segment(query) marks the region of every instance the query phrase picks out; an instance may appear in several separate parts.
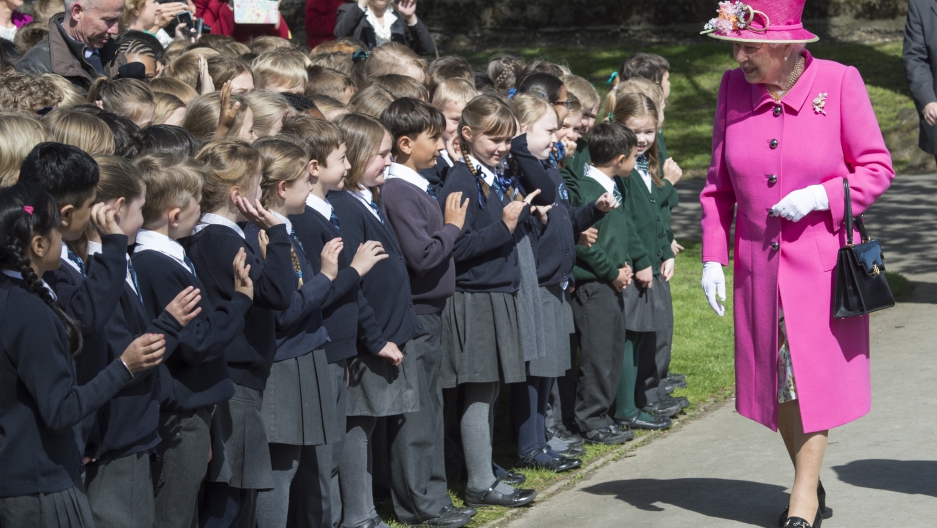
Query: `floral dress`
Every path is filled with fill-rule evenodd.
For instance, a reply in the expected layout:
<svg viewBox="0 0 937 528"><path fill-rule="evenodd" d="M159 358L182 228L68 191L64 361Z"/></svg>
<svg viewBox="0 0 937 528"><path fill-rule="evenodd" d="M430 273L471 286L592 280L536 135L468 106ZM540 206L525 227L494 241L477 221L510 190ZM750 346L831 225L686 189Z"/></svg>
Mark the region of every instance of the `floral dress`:
<svg viewBox="0 0 937 528"><path fill-rule="evenodd" d="M797 394L791 358L784 319L783 309L779 309L779 338L780 348L778 354L778 403L784 403L797 400Z"/></svg>

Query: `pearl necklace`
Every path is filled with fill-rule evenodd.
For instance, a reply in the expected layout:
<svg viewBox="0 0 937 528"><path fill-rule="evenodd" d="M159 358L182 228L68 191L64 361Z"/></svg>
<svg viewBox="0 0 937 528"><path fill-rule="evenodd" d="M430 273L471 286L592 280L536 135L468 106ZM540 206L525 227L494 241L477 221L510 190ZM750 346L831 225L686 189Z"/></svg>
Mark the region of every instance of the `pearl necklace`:
<svg viewBox="0 0 937 528"><path fill-rule="evenodd" d="M797 81L803 72L805 65L805 60L801 55L795 63L794 69L787 85L783 92L772 92L766 85L766 89L771 97L777 102L781 102L782 95L788 93Z"/></svg>

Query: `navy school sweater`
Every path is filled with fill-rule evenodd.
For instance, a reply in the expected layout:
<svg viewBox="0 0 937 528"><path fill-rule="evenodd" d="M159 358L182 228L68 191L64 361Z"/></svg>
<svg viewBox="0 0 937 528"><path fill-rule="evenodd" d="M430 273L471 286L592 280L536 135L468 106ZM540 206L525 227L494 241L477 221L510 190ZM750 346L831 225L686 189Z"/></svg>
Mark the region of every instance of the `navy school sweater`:
<svg viewBox="0 0 937 528"><path fill-rule="evenodd" d="M181 241L205 287L202 293L213 303L231 300L235 293L233 261L240 248L245 249L254 291L253 304L245 315L244 328L224 351L232 382L256 390L263 390L276 353L275 312L289 308L295 286L289 236L282 224L266 229L269 239L265 260L239 234L229 227L211 224Z"/></svg>
<svg viewBox="0 0 937 528"><path fill-rule="evenodd" d="M328 333L323 325L322 308L332 288L332 282L327 276L315 272L305 255L301 244L296 240L291 240L292 248L300 265L300 271L303 281L302 287L298 287L299 275L294 270L294 282L290 305L287 309L275 312L276 324L276 344L277 348L274 361L281 361L302 356L322 347L329 341ZM259 255L259 245L258 238L260 230L256 225L248 223L245 230L248 242Z"/></svg>
<svg viewBox="0 0 937 528"><path fill-rule="evenodd" d="M435 193L439 193L442 189L445 183L448 172L450 171L452 167L447 160L446 157L441 154L437 158L437 162L433 167L422 170L418 173L429 182Z"/></svg>
<svg viewBox="0 0 937 528"><path fill-rule="evenodd" d="M147 451L156 447L160 440L157 434L160 396L158 369L152 369L136 374L131 382L120 391L96 413L95 434L89 440L85 455L100 460L114 459L128 455ZM156 319L148 319L138 295L128 283L124 281L118 306L105 328L108 350L107 364L119 357L135 338L147 333L163 334L166 338L166 351L174 350L178 344L178 337L182 327L174 316L163 310ZM91 270L98 265L100 254L89 257Z"/></svg>
<svg viewBox="0 0 937 528"><path fill-rule="evenodd" d="M453 245L462 232L454 224L446 224L439 203L425 191L400 178L391 178L383 185L381 193L381 208L386 219L395 234L408 271L411 292L415 310L418 315L442 312L447 299L455 292L455 263L452 257Z"/></svg>
<svg viewBox="0 0 937 528"><path fill-rule="evenodd" d="M346 242L339 258L339 272L328 297L323 306L323 322L330 338L325 348L328 360L330 364L353 357L358 353L356 345L358 338L364 340L369 351L379 352L386 344L374 320L374 313L358 287L361 277L350 265L358 248ZM313 209L307 206L303 214L289 216L296 234L304 249L307 258L316 272L321 270L320 254L324 246L330 239L343 237L341 233L324 217ZM363 326L369 330L368 335L358 336L359 319L372 320Z"/></svg>
<svg viewBox="0 0 937 528"><path fill-rule="evenodd" d="M344 244L357 248L360 244L371 240L380 242L389 258L379 261L361 281L361 290L367 303L372 309L383 339L401 346L424 330L414 310L405 258L401 252L395 235L390 225L381 223L367 206L350 193L345 191L329 192L329 198L340 221ZM375 353L380 350L371 350L364 346L365 352ZM359 332L364 336L363 328L359 327ZM359 321L360 326L369 321Z"/></svg>
<svg viewBox="0 0 937 528"><path fill-rule="evenodd" d="M508 197L500 196L492 189L487 197L481 195L474 177L464 162L459 162L448 173L444 187L437 197L439 204L445 204L449 194L460 192L471 201L461 233L461 237L453 245L453 255L456 265L456 291L473 293L484 292L496 292L513 293L518 291L520 279L517 257L517 250L513 235L501 218L503 209ZM522 216L518 225L527 219Z"/></svg>
<svg viewBox="0 0 937 528"><path fill-rule="evenodd" d="M167 355L159 368L160 388L160 410L168 412L190 410L216 405L229 399L235 394L224 355L225 350L243 330L246 313L252 305L251 298L238 292L228 301L213 303L209 299L202 281L170 256L154 250L134 252L132 259L144 301L144 310L148 319L156 319L179 292L190 286L201 290L201 299L198 305L203 310L180 331L178 344L174 350L167 349Z"/></svg>
<svg viewBox="0 0 937 528"><path fill-rule="evenodd" d="M52 310L20 280L0 274L0 318L3 322L3 330L0 334L0 429L3 439L0 443L0 467L4 476L0 481L0 497L9 497L60 492L80 483L80 453L74 426L106 403L131 380L131 375L121 361L114 361L84 386L77 385L74 361L70 357L65 329Z"/></svg>

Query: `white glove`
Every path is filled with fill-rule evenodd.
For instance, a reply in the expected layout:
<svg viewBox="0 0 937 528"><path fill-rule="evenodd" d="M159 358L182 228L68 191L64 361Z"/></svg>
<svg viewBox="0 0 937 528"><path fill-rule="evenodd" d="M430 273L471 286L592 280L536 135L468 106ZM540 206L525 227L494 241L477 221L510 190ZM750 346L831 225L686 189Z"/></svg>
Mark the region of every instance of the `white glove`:
<svg viewBox="0 0 937 528"><path fill-rule="evenodd" d="M829 210L829 201L825 189L822 185L812 185L803 189L797 190L790 193L770 210L771 215L777 217L782 217L793 222L797 222L812 211L822 211Z"/></svg>
<svg viewBox="0 0 937 528"><path fill-rule="evenodd" d="M705 262L702 277L702 288L710 305L717 315L723 317L725 312L723 305L718 301L726 302L725 276L720 262ZM716 300L718 295L719 301Z"/></svg>

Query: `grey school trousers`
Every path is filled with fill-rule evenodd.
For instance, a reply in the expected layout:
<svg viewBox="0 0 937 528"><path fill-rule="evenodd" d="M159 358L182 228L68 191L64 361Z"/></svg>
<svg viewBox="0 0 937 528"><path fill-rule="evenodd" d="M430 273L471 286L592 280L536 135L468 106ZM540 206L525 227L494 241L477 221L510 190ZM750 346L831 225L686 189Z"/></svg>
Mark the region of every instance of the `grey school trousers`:
<svg viewBox="0 0 937 528"><path fill-rule="evenodd" d="M575 415L577 424L581 432L592 431L614 425L608 413L617 393L624 353L625 339L624 307L622 294L615 291L609 283L594 281L586 281L578 285L572 296L572 310L580 347L579 368L580 374L576 398Z"/></svg>
<svg viewBox="0 0 937 528"><path fill-rule="evenodd" d="M125 456L102 463L87 465L86 470L86 492L93 516L95 528L121 528L133 526L152 527L155 521L155 503L149 453L143 452Z"/></svg>

